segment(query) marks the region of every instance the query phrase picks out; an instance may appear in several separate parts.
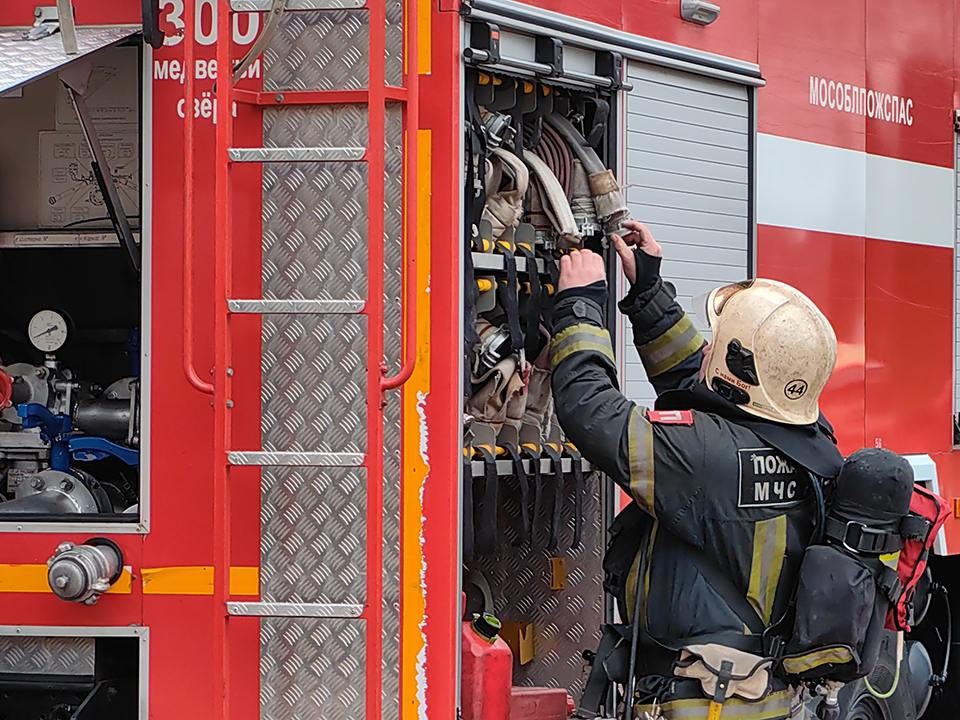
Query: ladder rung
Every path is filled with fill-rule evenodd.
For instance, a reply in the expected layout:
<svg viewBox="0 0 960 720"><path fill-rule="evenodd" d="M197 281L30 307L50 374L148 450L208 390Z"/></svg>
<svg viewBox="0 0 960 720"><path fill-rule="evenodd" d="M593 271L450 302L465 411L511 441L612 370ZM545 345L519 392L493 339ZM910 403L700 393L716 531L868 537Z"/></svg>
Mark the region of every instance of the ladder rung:
<svg viewBox="0 0 960 720"><path fill-rule="evenodd" d="M228 453L228 460L231 465L244 466L291 466L314 467L359 467L363 465L365 457L360 453L299 452L261 451L234 451Z"/></svg>
<svg viewBox="0 0 960 720"><path fill-rule="evenodd" d="M238 616L327 618L359 618L362 614L363 606L359 604L333 603L288 603L266 602L227 602L228 615Z"/></svg>
<svg viewBox="0 0 960 720"><path fill-rule="evenodd" d="M358 9L364 7L366 0L287 0L284 10L289 11L327 10L341 9ZM273 4L272 0L231 0L231 9L238 12L270 11Z"/></svg>
<svg viewBox="0 0 960 720"><path fill-rule="evenodd" d="M363 160L366 150L360 147L257 147L255 148L231 148L228 152L230 159L235 162L345 162Z"/></svg>
<svg viewBox="0 0 960 720"><path fill-rule="evenodd" d="M364 302L356 300L286 299L282 300L268 299L235 299L228 301L228 309L233 313L246 314L358 314L364 309Z"/></svg>
<svg viewBox="0 0 960 720"><path fill-rule="evenodd" d="M514 472L513 461L500 459L496 461L497 476L512 476ZM555 474L552 460L548 458L540 458L540 471L542 475L551 475ZM471 472L474 477L482 477L484 473L484 461L472 460L471 465ZM572 470L572 458L561 458L561 474L569 474ZM532 460L523 459L524 470L528 473L532 472ZM593 469L589 462L582 460L582 468L584 472L589 472Z"/></svg>

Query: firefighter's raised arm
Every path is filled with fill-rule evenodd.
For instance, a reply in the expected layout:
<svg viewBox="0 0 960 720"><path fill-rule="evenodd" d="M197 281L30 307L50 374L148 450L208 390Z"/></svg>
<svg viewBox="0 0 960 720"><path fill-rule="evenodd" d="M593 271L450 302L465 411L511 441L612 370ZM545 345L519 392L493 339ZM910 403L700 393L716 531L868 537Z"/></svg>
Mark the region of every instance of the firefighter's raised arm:
<svg viewBox="0 0 960 720"><path fill-rule="evenodd" d="M603 308L606 303L605 272L602 257L589 251L575 251L562 259L559 292L554 312L554 334L550 350L553 392L557 416L567 436L590 461L598 466L630 494L645 511L670 525L693 505L708 500L703 485L707 428L702 424L656 424L649 421L645 410L623 396L619 390L609 333L603 326ZM697 537L688 537L689 542L698 543Z"/></svg>
<svg viewBox="0 0 960 720"><path fill-rule="evenodd" d="M662 249L647 226L635 221L628 221L625 225L631 232L623 237L613 234L613 243L630 286L629 294L619 303L620 310L631 320L634 343L648 376L658 395L669 390L688 387L697 382L705 341L677 302L670 286L664 283L660 275Z"/></svg>

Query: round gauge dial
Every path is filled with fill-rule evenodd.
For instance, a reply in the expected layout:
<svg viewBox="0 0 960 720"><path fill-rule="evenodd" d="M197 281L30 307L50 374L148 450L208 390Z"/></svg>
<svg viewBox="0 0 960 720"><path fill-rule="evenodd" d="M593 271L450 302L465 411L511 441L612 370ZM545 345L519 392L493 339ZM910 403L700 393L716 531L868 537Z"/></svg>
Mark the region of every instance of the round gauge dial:
<svg viewBox="0 0 960 720"><path fill-rule="evenodd" d="M51 353L57 351L65 344L68 334L68 327L66 318L61 314L53 310L46 309L38 312L32 317L28 325L28 336L30 341L37 350L46 353Z"/></svg>

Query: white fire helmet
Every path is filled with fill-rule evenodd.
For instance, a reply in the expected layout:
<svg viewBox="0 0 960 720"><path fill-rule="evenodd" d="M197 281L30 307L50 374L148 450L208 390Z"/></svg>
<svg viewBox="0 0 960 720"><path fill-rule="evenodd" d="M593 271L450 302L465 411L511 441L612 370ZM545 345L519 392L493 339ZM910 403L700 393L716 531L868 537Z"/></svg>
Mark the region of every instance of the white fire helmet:
<svg viewBox="0 0 960 720"><path fill-rule="evenodd" d="M837 354L837 342L833 328L818 307L806 295L786 284L768 279L754 279L717 288L695 303L695 309L704 313L713 335L705 365L705 382L711 389L753 415L776 422L797 425L814 423L819 417L819 397L835 366Z"/></svg>

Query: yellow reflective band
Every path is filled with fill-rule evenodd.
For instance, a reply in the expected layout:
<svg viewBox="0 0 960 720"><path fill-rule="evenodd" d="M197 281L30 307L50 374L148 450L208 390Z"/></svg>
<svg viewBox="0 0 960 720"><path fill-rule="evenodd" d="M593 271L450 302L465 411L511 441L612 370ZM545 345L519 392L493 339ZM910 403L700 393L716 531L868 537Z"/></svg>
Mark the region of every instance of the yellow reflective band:
<svg viewBox="0 0 960 720"><path fill-rule="evenodd" d="M560 333L551 341L550 350L550 360L552 368L556 368L565 359L575 353L590 351L596 352L608 359L611 363L615 362L608 331L590 324L577 324L567 328Z"/></svg>
<svg viewBox="0 0 960 720"><path fill-rule="evenodd" d="M879 556L880 562L886 566L894 570L897 570L900 556L900 550L895 552Z"/></svg>
<svg viewBox="0 0 960 720"><path fill-rule="evenodd" d="M851 649L845 646L837 646L817 650L797 656L783 658L783 668L789 674L794 675L804 673L826 664L842 665L853 661L854 657Z"/></svg>
<svg viewBox="0 0 960 720"><path fill-rule="evenodd" d="M747 598L766 624L770 623L777 589L782 571L786 547L787 521L786 514L773 518L756 522L754 528L753 552Z"/></svg>
<svg viewBox="0 0 960 720"><path fill-rule="evenodd" d="M677 700L666 702L659 706L664 720L712 720L716 717L720 717L724 720L782 720L789 717L794 693L788 690L772 692L762 701L750 702L735 698L728 699L722 706L722 715L711 715L711 706L720 704L705 698L697 698ZM647 704L635 705L635 715L642 717L644 712L654 713L654 706Z"/></svg>
<svg viewBox="0 0 960 720"><path fill-rule="evenodd" d="M51 593L47 578L48 566L44 564L0 564L0 593ZM130 566L125 566L120 578L107 592L113 594L130 594L132 590L132 574Z"/></svg>
<svg viewBox="0 0 960 720"><path fill-rule="evenodd" d="M724 706L719 702L711 701L708 707L708 711L707 720L720 720L722 711Z"/></svg>
<svg viewBox="0 0 960 720"><path fill-rule="evenodd" d="M642 410L634 405L630 414L628 428L629 476L629 485L631 493L636 502L649 514L655 514L653 432L652 427L641 415Z"/></svg>
<svg viewBox="0 0 960 720"><path fill-rule="evenodd" d="M141 568L135 573L129 566L125 566L120 578L107 590L107 594L131 594L135 575L141 579L144 594L197 595L212 595L214 571L211 566L184 566L153 568ZM0 564L0 593L52 593L47 583L47 564ZM254 566L235 566L230 568L230 595L259 596L259 568Z"/></svg>
<svg viewBox="0 0 960 720"><path fill-rule="evenodd" d="M701 348L704 343L704 339L697 330L688 316L684 315L677 323L660 336L640 347L639 354L649 377L654 377L670 370Z"/></svg>

